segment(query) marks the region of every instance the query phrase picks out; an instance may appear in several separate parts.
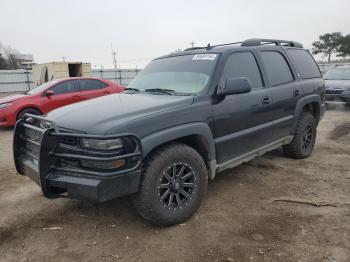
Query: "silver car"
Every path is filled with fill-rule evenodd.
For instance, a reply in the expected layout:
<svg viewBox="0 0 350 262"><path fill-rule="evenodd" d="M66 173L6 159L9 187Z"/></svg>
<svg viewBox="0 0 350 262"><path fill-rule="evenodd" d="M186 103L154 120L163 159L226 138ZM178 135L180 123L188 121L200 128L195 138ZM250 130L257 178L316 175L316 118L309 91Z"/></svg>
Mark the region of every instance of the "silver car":
<svg viewBox="0 0 350 262"><path fill-rule="evenodd" d="M350 66L346 65L347 66L338 66L329 70L323 77L325 81L326 95L326 101L335 101L344 102L348 105L350 105Z"/></svg>

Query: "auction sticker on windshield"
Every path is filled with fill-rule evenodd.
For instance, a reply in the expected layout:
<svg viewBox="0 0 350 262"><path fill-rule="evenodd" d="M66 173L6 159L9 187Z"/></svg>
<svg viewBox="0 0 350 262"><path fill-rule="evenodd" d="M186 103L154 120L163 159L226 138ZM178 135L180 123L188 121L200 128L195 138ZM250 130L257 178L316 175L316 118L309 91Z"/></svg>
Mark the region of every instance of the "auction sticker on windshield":
<svg viewBox="0 0 350 262"><path fill-rule="evenodd" d="M216 54L197 54L193 56L192 60L215 60L217 56Z"/></svg>

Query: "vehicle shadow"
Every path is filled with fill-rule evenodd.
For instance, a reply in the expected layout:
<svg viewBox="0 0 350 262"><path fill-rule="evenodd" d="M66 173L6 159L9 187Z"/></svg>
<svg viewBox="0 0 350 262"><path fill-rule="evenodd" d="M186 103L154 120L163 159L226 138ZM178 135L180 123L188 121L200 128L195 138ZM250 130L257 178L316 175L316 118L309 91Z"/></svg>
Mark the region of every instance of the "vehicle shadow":
<svg viewBox="0 0 350 262"><path fill-rule="evenodd" d="M92 203L88 201L83 201L68 199L60 199L48 200L41 196L37 195L28 201L33 205L42 206L36 210L36 213L32 213L24 218L16 221L20 223L21 228L25 229L24 234L30 234L31 231L56 226L60 226L64 228L75 228L82 231L91 231L92 228L96 228L107 233L110 228L119 228L121 232L140 230L160 230L160 228L151 224L145 220L137 213L132 204L131 200L132 196L128 196L102 203ZM281 150L276 150L269 153L264 157L260 157L247 163L225 171L217 175L215 179L208 184L208 191L207 198L203 204L204 210L207 205L206 202L210 202L216 198L217 192L225 191L228 188L238 187L242 184L261 185L261 178L252 175L252 169L266 169L271 170L275 168L272 164L264 162L271 162L266 160L273 158L280 157L282 154ZM12 226L0 231L0 239L5 240L11 238L12 234L8 233L16 230L19 225L13 222ZM192 219L190 219L184 223L191 223ZM22 213L19 217L24 217Z"/></svg>
<svg viewBox="0 0 350 262"><path fill-rule="evenodd" d="M14 131L14 127L0 127L0 132L5 131L3 132L10 131Z"/></svg>

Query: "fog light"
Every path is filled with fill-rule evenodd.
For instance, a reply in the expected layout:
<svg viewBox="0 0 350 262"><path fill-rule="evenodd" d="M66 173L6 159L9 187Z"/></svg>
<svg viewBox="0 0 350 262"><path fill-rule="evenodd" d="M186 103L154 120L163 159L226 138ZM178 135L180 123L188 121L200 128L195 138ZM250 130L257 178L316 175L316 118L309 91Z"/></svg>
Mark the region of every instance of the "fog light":
<svg viewBox="0 0 350 262"><path fill-rule="evenodd" d="M81 160L81 165L86 168L103 169L108 170L120 168L124 166L126 162L125 160L121 159L120 160L104 162L98 161L85 160Z"/></svg>
<svg viewBox="0 0 350 262"><path fill-rule="evenodd" d="M126 162L124 159L119 159L121 160L117 160L114 162L114 166L117 168L120 168L124 166Z"/></svg>

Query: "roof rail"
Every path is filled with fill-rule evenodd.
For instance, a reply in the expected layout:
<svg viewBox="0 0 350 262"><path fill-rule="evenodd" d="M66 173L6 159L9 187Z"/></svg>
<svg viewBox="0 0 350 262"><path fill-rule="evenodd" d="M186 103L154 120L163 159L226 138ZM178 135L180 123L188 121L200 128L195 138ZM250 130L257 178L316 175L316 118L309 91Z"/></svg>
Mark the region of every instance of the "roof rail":
<svg viewBox="0 0 350 262"><path fill-rule="evenodd" d="M222 44L214 45L210 45L210 43L207 43L209 44L205 47L194 47L183 50L185 51L196 50L200 49L204 49L209 50L215 47L225 46L229 45L242 44L242 42L234 42L230 43Z"/></svg>
<svg viewBox="0 0 350 262"><path fill-rule="evenodd" d="M274 44L278 46L287 46L294 47L303 48L303 44L293 41L284 40L270 39L262 39L254 38L252 39L248 39L242 42L235 42L223 44L214 45L210 45L210 42L207 46L203 47L193 47L185 49L184 51L198 50L203 49L209 50L215 47L226 46L230 45L241 44L241 46L258 46L270 44Z"/></svg>
<svg viewBox="0 0 350 262"><path fill-rule="evenodd" d="M188 48L183 51L186 51L197 50L201 49L205 49L208 47L190 47L192 48Z"/></svg>
<svg viewBox="0 0 350 262"><path fill-rule="evenodd" d="M269 44L274 44L278 46L289 46L294 47L303 48L303 45L300 43L292 41L285 40L269 39L261 39L255 38L257 39L248 39L244 41L241 45L242 46L257 46Z"/></svg>

